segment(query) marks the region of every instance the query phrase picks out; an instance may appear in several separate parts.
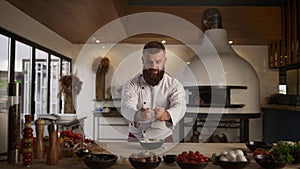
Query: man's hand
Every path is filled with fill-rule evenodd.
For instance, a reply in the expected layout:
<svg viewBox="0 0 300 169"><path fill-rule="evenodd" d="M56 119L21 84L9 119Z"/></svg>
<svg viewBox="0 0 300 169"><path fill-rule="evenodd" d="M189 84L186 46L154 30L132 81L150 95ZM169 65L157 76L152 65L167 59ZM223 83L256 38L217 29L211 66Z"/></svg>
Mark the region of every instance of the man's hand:
<svg viewBox="0 0 300 169"><path fill-rule="evenodd" d="M151 120L151 112L149 108L141 108L140 111L138 111L135 115L135 122L141 123L146 121Z"/></svg>
<svg viewBox="0 0 300 169"><path fill-rule="evenodd" d="M161 107L157 107L154 111L156 119L160 121L166 121L170 120L170 114L166 111L165 110L165 109Z"/></svg>

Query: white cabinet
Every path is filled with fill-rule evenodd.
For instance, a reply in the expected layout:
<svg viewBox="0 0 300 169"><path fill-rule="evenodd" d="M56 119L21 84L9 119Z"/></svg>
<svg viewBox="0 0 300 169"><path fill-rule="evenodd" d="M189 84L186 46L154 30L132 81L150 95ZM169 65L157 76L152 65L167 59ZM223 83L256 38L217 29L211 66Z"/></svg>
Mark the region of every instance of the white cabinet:
<svg viewBox="0 0 300 169"><path fill-rule="evenodd" d="M109 142L127 142L128 132L128 124L126 120L117 111L113 111L113 112L106 113L102 113L94 112L93 127L93 139L98 141Z"/></svg>

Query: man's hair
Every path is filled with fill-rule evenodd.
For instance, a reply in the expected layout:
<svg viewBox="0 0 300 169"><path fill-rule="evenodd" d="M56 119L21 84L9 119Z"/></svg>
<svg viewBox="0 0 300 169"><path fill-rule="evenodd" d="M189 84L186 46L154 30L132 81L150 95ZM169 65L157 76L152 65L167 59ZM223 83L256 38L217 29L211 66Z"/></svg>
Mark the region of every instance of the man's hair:
<svg viewBox="0 0 300 169"><path fill-rule="evenodd" d="M164 45L160 42L156 41L151 41L146 44L145 45L143 49L143 56L146 53L156 54L160 52L162 50L163 50L165 54L165 49Z"/></svg>

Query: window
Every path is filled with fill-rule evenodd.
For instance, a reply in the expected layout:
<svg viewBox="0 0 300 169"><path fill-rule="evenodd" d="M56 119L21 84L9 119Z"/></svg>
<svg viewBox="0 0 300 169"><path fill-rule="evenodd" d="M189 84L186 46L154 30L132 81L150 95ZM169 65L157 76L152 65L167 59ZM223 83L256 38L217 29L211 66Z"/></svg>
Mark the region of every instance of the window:
<svg viewBox="0 0 300 169"><path fill-rule="evenodd" d="M71 70L71 59L49 49L30 41L10 32L0 28L0 60L1 58L0 67L0 110L5 109L7 112L7 90L9 82L21 82L22 86L22 113L27 114L32 114L35 120L39 114L57 114L62 113L61 98L56 97L59 91L59 78L63 75L70 74Z"/></svg>
<svg viewBox="0 0 300 169"><path fill-rule="evenodd" d="M51 87L50 94L50 113L55 114L59 113L60 111L60 99L58 99L59 86L60 70L61 67L60 62L60 58L57 57L53 55L51 55L50 70L50 89Z"/></svg>
<svg viewBox="0 0 300 169"><path fill-rule="evenodd" d="M38 114L47 114L47 98L48 94L47 93L48 86L47 80L48 82L48 54L42 50L36 49L35 55L36 53L35 64L35 89L34 87L35 93L34 99L35 103L35 112Z"/></svg>
<svg viewBox="0 0 300 169"><path fill-rule="evenodd" d="M7 37L0 34L0 61L1 59L0 66L0 113L7 111L7 107L8 91L8 71L9 47L9 43L10 39Z"/></svg>
<svg viewBox="0 0 300 169"><path fill-rule="evenodd" d="M7 152L8 148L8 141L7 137L4 136L9 134L8 133L8 74L9 66L8 68L9 58L9 48L10 40L11 39L6 36L0 34L0 84L0 117L1 121L0 126L0 131L1 135L0 140L1 145L0 146L0 154Z"/></svg>
<svg viewBox="0 0 300 169"><path fill-rule="evenodd" d="M288 86L284 85L279 85L279 94L287 94L287 92L286 87Z"/></svg>
<svg viewBox="0 0 300 169"><path fill-rule="evenodd" d="M32 48L29 46L25 44L18 41L16 43L15 53L14 68L14 81L18 81L21 82L22 86L22 92L23 90L22 97L23 113L27 114L31 113L31 93L32 95L31 88L32 77L31 74L31 64L32 52Z"/></svg>

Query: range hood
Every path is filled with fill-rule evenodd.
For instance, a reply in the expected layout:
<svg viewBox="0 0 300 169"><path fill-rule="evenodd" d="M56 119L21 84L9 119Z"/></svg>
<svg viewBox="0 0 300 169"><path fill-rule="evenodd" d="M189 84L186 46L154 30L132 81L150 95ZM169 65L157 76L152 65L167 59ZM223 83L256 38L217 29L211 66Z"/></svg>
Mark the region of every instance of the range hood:
<svg viewBox="0 0 300 169"><path fill-rule="evenodd" d="M257 75L252 66L244 59L237 54L228 43L227 33L226 30L221 28L221 17L218 11L208 11L207 16L204 16L204 21L209 29L204 32L202 43L199 48L199 56L195 56L191 61L186 71L191 72L194 77L184 76L181 80L186 89L198 88L198 94L200 99L204 99L202 95L205 88L210 89L223 89L212 93L218 93L218 91L224 91L226 96L220 99L221 95L216 94L214 98L225 102L220 107L208 106L196 106L200 111L229 113L256 113L260 112L259 99L259 83ZM195 105L195 98L188 97L188 104ZM191 91L189 91L187 95L191 95Z"/></svg>

